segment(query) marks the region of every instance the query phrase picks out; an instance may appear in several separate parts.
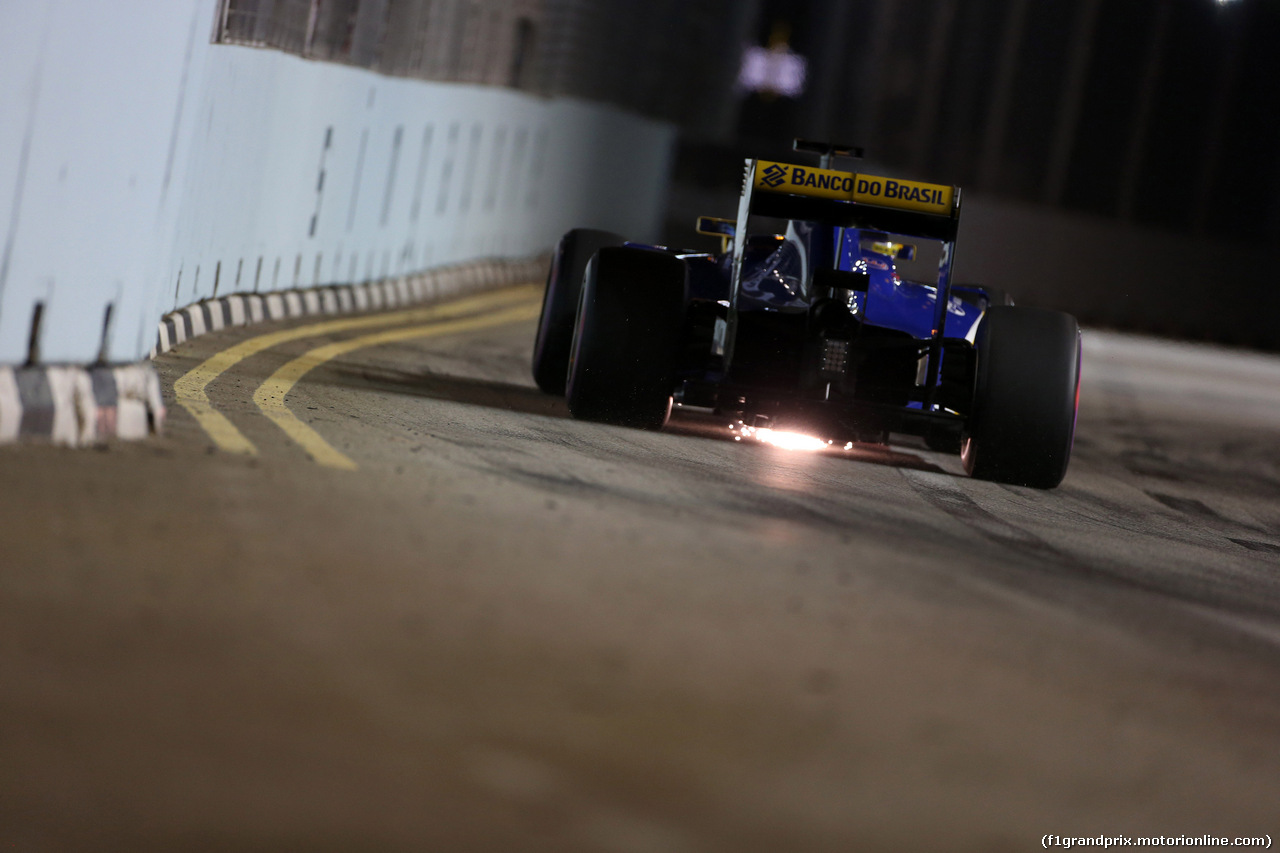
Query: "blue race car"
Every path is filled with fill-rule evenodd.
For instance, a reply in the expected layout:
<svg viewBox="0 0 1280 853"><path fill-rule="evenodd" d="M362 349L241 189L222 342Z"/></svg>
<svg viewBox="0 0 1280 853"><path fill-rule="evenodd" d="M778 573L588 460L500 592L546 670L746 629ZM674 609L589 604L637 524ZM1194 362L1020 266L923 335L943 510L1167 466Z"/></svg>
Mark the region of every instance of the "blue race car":
<svg viewBox="0 0 1280 853"><path fill-rule="evenodd" d="M737 220L700 217L698 231L722 237L720 253L687 251L636 243L606 232L578 228L563 236L553 256L533 357L533 378L546 393L565 394L574 418L657 430L667 422L673 404L711 409L750 428L802 431L838 441L887 442L891 433L919 435L934 450L958 453L972 477L1051 489L1065 476L1071 452L1078 402L1080 335L1076 319L1065 313L1017 306L994 288L951 283L961 202L960 188L831 169L832 158L862 156L855 148L796 140L795 149L819 155L819 167L747 159Z"/></svg>

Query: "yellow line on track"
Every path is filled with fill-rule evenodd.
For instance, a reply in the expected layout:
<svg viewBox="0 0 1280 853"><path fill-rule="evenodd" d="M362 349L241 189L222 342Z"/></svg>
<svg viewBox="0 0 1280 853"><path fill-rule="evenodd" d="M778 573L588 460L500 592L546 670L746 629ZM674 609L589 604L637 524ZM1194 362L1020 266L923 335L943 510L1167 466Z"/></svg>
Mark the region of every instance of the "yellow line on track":
<svg viewBox="0 0 1280 853"><path fill-rule="evenodd" d="M333 359L359 349L414 339L466 332L536 318L540 312L540 305L531 302L491 314L388 330L320 346L283 365L258 388L253 398L259 408L319 464L339 469L356 470L356 463L326 442L317 432L297 418L286 406L285 399L296 383L309 371Z"/></svg>
<svg viewBox="0 0 1280 853"><path fill-rule="evenodd" d="M530 285L511 288L443 304L382 314L336 319L269 333L251 338L214 355L176 381L174 388L176 401L187 410L223 451L256 456L256 448L224 415L213 407L206 393L207 386L230 368L250 357L279 344L310 337L346 331L446 319L491 309L531 299L541 291L539 286Z"/></svg>

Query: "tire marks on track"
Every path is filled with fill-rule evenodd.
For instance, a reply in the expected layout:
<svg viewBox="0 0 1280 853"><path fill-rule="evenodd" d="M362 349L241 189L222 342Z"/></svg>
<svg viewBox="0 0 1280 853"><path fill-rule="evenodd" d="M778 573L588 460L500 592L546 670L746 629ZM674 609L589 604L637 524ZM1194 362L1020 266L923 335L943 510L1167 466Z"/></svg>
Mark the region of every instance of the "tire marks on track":
<svg viewBox="0 0 1280 853"><path fill-rule="evenodd" d="M925 501L1018 560L994 559L971 578L988 580L1003 592L1021 591L1043 599L1113 601L1105 592L1136 594L1152 606L1172 607L1182 614L1228 629L1233 636L1262 642L1258 649L1270 657L1280 652L1280 632L1274 624L1274 614L1280 603L1280 586L1273 579L1261 596L1258 581L1266 577L1256 572L1247 583L1230 575L1216 574L1189 575L1154 565L1136 573L1133 564L1109 555L1077 553L1055 545L1025 527L991 512L964 491L968 481L904 469L900 472L904 480ZM1052 502L1077 503L1088 496L1049 494L1032 496L1031 503ZM1268 543L1253 543L1266 546L1255 550L1272 554ZM1021 496L1020 490L1002 486L1003 491ZM991 488L993 484L975 483L972 488ZM1230 539L1247 549L1246 540Z"/></svg>

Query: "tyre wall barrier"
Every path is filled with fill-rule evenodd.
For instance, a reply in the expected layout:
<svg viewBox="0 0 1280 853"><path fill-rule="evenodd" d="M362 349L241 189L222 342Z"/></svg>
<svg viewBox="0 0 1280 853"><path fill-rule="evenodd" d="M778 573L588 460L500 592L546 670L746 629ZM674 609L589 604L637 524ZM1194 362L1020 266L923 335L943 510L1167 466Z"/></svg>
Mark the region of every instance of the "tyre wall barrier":
<svg viewBox="0 0 1280 853"><path fill-rule="evenodd" d="M523 259L546 251L567 228L586 225L649 238L658 234L675 128L607 106L477 85L422 82L253 47L211 44L218 0L131 0L127 3L46 2L12 4L0 34L0 228L0 364L114 364L144 358L156 344L157 321L166 314L233 294L269 294L409 279L429 271L491 259Z"/></svg>

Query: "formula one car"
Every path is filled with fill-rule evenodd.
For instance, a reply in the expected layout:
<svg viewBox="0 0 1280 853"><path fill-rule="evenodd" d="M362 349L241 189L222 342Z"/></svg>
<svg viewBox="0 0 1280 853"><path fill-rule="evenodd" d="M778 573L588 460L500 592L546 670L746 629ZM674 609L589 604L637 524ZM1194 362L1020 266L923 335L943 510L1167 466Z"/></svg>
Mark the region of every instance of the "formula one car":
<svg viewBox="0 0 1280 853"><path fill-rule="evenodd" d="M891 433L920 435L931 449L960 453L965 470L975 478L1052 489L1064 478L1072 447L1078 400L1080 337L1077 321L1066 313L1015 306L994 288L951 283L961 202L960 188L830 169L833 157L860 158L857 148L796 140L796 150L819 155L820 167L748 159L736 220L700 217L698 231L721 237L720 253L686 251L632 242L606 232L578 228L563 236L553 256L533 357L533 377L544 392L565 395L574 418L656 430L666 423L673 404L709 408L749 428L794 429L838 441L886 442Z"/></svg>

